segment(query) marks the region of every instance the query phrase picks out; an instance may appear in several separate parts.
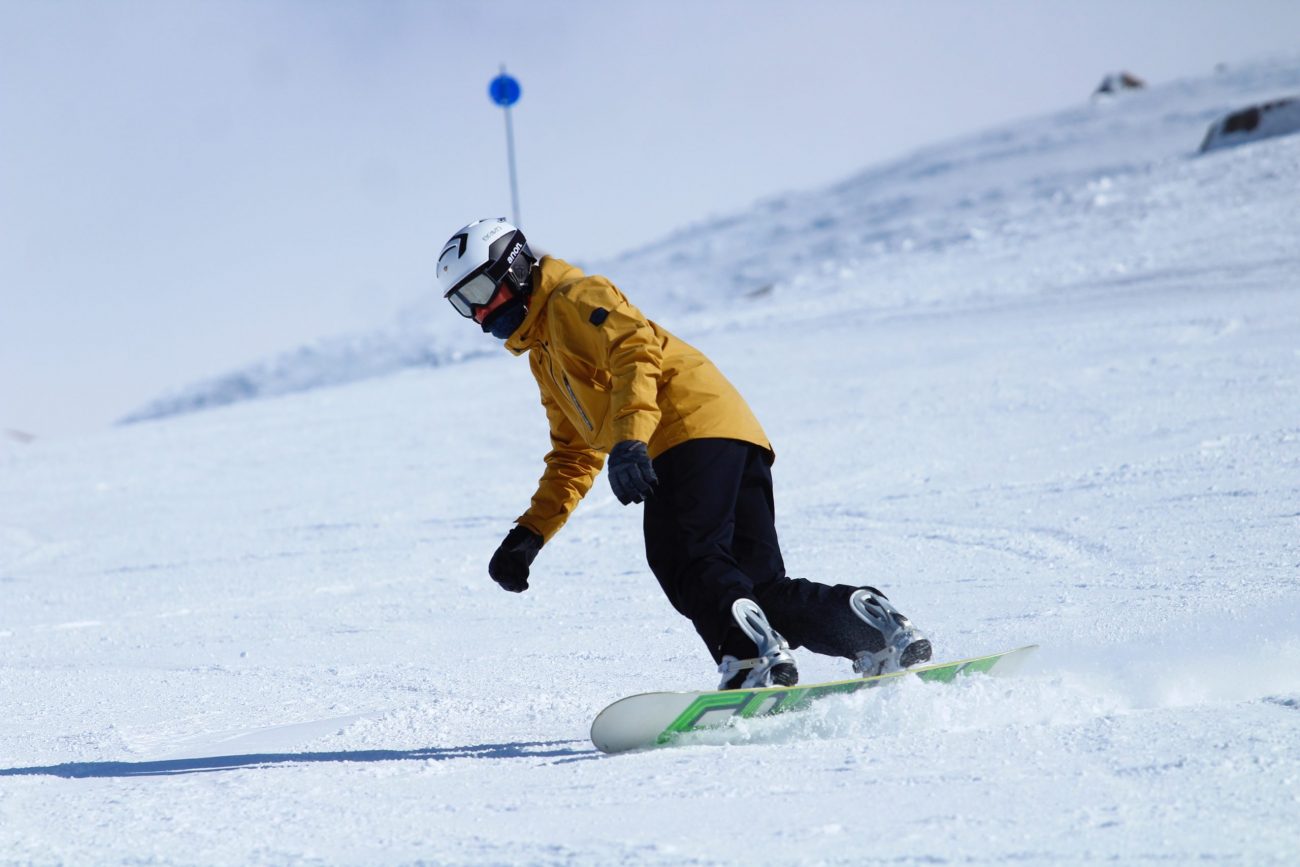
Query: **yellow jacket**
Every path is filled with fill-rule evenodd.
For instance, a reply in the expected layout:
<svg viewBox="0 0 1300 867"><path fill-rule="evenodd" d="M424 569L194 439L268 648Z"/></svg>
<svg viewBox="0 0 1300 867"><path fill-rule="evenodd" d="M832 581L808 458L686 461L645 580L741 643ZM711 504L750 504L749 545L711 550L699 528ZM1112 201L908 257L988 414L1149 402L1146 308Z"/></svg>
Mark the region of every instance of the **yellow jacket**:
<svg viewBox="0 0 1300 867"><path fill-rule="evenodd" d="M545 458L546 466L529 509L516 521L549 540L560 529L602 469L606 453L618 442L630 439L646 442L652 458L689 439L716 437L744 440L771 451L771 444L743 398L704 355L648 319L606 278L590 274L553 257L542 257L525 320L505 344L516 356L527 352L549 422L552 446Z"/></svg>

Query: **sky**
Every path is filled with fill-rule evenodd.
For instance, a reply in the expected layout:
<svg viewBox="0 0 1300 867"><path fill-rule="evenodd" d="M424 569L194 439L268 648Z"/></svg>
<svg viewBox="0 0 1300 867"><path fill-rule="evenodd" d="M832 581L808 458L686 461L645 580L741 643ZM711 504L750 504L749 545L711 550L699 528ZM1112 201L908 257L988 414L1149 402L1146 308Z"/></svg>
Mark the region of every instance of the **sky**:
<svg viewBox="0 0 1300 867"><path fill-rule="evenodd" d="M511 214L503 112L488 100L487 84L504 62L524 91L513 112L523 227L534 244L566 258L589 262L641 246L689 223L741 210L763 197L831 184L885 159L996 124L1082 103L1105 73L1126 68L1153 83L1204 74L1217 64L1295 51L1300 3L1174 0L1058 2L662 2L244 2L0 0L0 429L60 437L103 428L159 394L324 336L380 328L403 306L432 291L432 263L443 240L470 219Z"/></svg>

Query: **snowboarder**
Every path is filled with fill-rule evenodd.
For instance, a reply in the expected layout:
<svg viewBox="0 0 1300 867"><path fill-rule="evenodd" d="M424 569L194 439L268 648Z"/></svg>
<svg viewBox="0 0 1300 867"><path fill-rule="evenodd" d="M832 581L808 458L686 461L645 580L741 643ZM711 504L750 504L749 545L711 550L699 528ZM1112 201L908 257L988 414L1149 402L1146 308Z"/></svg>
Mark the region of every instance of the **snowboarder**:
<svg viewBox="0 0 1300 867"><path fill-rule="evenodd" d="M608 458L608 479L620 504L644 503L643 526L647 561L675 610L691 620L719 667L722 689L795 684L798 678L790 647L848 658L863 677L890 672L930 660L931 644L876 588L825 584L786 576L774 524L771 444L743 398L704 355L648 319L609 281L550 256L534 256L522 232L502 218L475 221L455 233L442 249L437 262L437 284L457 311L503 342L515 356L527 353L549 422L551 445L535 495L491 558L488 573L504 590L527 591L530 565L588 491Z"/></svg>

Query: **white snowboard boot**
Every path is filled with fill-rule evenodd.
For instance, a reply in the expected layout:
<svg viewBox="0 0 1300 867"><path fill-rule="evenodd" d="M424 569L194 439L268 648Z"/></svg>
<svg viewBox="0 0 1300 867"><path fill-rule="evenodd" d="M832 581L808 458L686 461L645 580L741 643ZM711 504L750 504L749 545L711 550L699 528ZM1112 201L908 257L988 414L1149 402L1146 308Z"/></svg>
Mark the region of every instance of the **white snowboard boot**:
<svg viewBox="0 0 1300 867"><path fill-rule="evenodd" d="M787 642L771 627L760 607L750 599L740 599L733 604L731 613L739 628L757 648L757 657L740 659L733 655L724 655L719 670L722 676L719 690L756 688L768 686L792 686L798 682L797 670Z"/></svg>
<svg viewBox="0 0 1300 867"><path fill-rule="evenodd" d="M884 646L877 650L865 650L857 654L853 665L854 671L865 677L895 672L929 661L932 651L930 641L875 588L865 587L853 593L849 600L850 607L856 616L881 634Z"/></svg>

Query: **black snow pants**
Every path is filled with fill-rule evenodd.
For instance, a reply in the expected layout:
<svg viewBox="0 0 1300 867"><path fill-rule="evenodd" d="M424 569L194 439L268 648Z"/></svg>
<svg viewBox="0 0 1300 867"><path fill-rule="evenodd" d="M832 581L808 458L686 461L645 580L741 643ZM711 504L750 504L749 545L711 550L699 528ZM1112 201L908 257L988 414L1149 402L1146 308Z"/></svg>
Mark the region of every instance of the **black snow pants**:
<svg viewBox="0 0 1300 867"><path fill-rule="evenodd" d="M762 608L773 628L794 647L804 646L816 653L852 658L860 651L881 647L880 635L853 615L847 600L857 586L831 585L787 577L775 530L773 491L768 452L756 445L732 439L695 439L679 445L658 456L653 462L658 481L654 495L645 502L643 521L648 564L674 608L691 620L717 662L721 661L724 643L731 645L739 632L731 615L731 605L739 598L750 598Z"/></svg>

